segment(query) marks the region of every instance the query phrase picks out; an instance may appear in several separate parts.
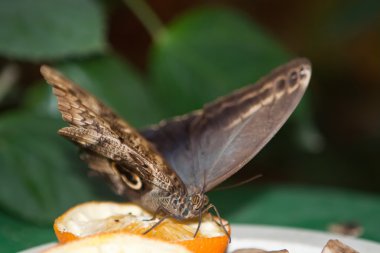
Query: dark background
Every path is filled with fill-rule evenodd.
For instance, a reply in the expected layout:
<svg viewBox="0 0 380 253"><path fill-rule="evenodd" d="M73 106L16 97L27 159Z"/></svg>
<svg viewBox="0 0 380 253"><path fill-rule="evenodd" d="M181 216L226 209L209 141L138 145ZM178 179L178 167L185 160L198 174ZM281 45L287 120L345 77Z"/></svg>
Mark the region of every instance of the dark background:
<svg viewBox="0 0 380 253"><path fill-rule="evenodd" d="M311 124L312 132L310 138L299 145L288 142L293 140L287 140L286 131L297 131L288 126L280 133L255 161L251 162L251 167L259 167L264 176L260 181L279 181L333 185L378 192L380 188L380 166L378 159L380 152L380 18L379 5L376 1L299 1L295 0L285 1L268 0L242 1L194 1L184 3L184 1L169 1L164 4L160 1L150 1L151 5L164 23L168 23L189 9L205 6L221 6L240 11L247 15L271 37L295 55L309 58L313 65L313 75L308 95L310 109L306 110L308 122L296 122L300 124ZM134 15L126 15L128 9L117 9L112 12L110 39L117 51L145 71L147 67L147 56L151 43L150 37ZM247 169L240 173L241 178L255 171ZM119 27L120 22L127 25L126 30Z"/></svg>
<svg viewBox="0 0 380 253"><path fill-rule="evenodd" d="M308 122L298 122L298 124L311 124L309 140L304 140L299 146L286 140L286 129L270 144L275 151L266 149L257 161L251 162L251 167L257 167L265 176L262 180L322 184L374 191L380 191L380 165L377 158L380 153L380 33L379 4L375 1L296 1L257 0L259 1L194 1L184 3L184 1L169 1L164 4L160 1L150 1L151 5L164 23L168 23L189 9L205 6L220 6L240 11L247 15L271 37L294 55L308 57L313 65L313 76L308 96L310 108L306 110ZM112 12L110 35L110 40L118 52L144 71L147 67L147 56L151 43L150 37L134 15L126 15L128 9L118 9ZM246 174L255 173L246 169L239 174L244 179ZM125 30L116 24L127 24Z"/></svg>
<svg viewBox="0 0 380 253"><path fill-rule="evenodd" d="M50 226L52 219L74 204L86 200L115 198L101 180L87 175L86 165L79 160L75 147L55 134L64 124L57 112L55 102L48 87L41 79L39 68L41 64L49 64L59 69L82 86L91 91L120 113L124 118L139 128L170 116L188 112L215 98L241 86L252 83L275 67L295 57L308 57L314 66L310 87L299 107L288 122L262 152L225 185L230 185L258 174L265 175L247 186L254 190L256 186L289 185L335 188L349 192L356 191L378 196L380 189L380 2L375 0L357 1L351 0L289 1L273 0L198 1L152 0L145 6L136 1L56 0L14 1L0 1L0 218L9 223L36 224L41 227Z"/></svg>

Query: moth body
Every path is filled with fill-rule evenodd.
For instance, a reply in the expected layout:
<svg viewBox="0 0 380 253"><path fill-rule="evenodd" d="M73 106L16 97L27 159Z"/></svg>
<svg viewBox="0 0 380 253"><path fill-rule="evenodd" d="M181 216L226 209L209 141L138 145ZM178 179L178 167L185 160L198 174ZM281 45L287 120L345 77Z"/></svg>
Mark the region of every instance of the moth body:
<svg viewBox="0 0 380 253"><path fill-rule="evenodd" d="M181 220L193 218L198 217L205 212L209 203L209 199L205 194L199 193L193 193L195 194L182 196L180 195L174 195L170 196L170 199L167 206L163 207L166 209L167 214L171 215L175 218Z"/></svg>

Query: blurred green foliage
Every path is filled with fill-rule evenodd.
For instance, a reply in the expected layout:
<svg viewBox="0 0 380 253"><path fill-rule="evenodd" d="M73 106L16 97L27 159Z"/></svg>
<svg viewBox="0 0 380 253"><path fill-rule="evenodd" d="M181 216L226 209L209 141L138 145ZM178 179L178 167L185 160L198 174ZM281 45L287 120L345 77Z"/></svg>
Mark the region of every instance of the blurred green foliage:
<svg viewBox="0 0 380 253"><path fill-rule="evenodd" d="M258 79L270 70L291 58L291 54L258 28L244 14L220 9L202 9L183 16L168 28L168 31L162 33L153 48L150 60L149 71L150 82L154 91L160 101L169 100L163 105L165 111L171 113L167 116L184 113L196 108L200 108L203 104L245 84L249 84Z"/></svg>
<svg viewBox="0 0 380 253"><path fill-rule="evenodd" d="M242 12L229 8L211 7L195 9L179 15L157 32L151 43L146 62L146 71L142 72L115 49L109 38L108 29L111 9L121 4L117 1L73 0L60 1L56 0L1 0L0 5L0 62L4 67L0 72L0 219L6 226L0 228L0 244L3 236L8 236L20 244L14 250L31 245L35 242L52 239L51 231L45 229L55 217L74 204L88 200L110 198L114 196L100 182L86 176L86 165L79 160L75 147L57 135L57 130L64 125L56 108L56 101L49 88L39 76L38 66L45 63L56 67L77 83L94 94L136 127L141 127L157 122L161 119L199 108L205 103L232 90L254 82L275 67L296 56ZM308 93L292 119L283 131L287 134L274 139L271 151L276 156L271 156L265 151L259 157L267 167L275 166L280 179L286 172L298 180L304 178L333 185L336 181L326 177L334 167L340 173L350 173L346 168L354 165L347 160L343 160L333 146L329 147L315 122L312 96ZM375 15L363 15L354 11L358 9L365 13L377 13L379 1L372 1L372 9L358 3L350 5L337 16L331 31L350 29L349 21L353 16L359 25L376 19ZM25 237L14 234L7 235L5 227L20 228L27 234L41 235L34 241L26 242ZM314 155L323 149L328 151L322 159ZM343 185L349 185L354 177L343 178ZM127 37L125 48L133 41L134 37ZM10 64L21 71L9 71ZM118 23L117 30L124 26ZM374 176L379 175L377 171L373 170Z"/></svg>
<svg viewBox="0 0 380 253"><path fill-rule="evenodd" d="M164 116L171 116L199 108L208 101L259 78L278 65L287 61L291 56L273 40L267 36L243 15L226 9L202 9L186 14L165 28L153 45L148 74L149 86L145 83L145 79L124 60L111 52L81 59L69 59L62 62L57 60L54 65L66 75L94 94L134 125L138 127L157 122ZM56 108L55 100L48 85L40 84L32 87L25 97L25 104L17 112L12 111L2 117L0 123L1 146L0 171L1 188L0 195L1 205L9 211L33 222L47 224L64 210L75 203L95 198L87 179L77 172L79 166L86 167L78 161L75 147L56 135L56 131L64 124ZM40 55L41 59L67 59L73 52L68 51L62 56L62 52L53 50L62 44L46 41L27 50L15 50L13 57L19 56L23 59L34 59L36 51L44 51L47 44L52 50L48 53ZM83 53L89 52L94 44L84 37L79 43L76 36L64 36L67 44L79 44L77 50L83 49ZM74 31L86 30L88 24L93 31L98 25L98 20L91 17L80 16L87 21L83 23L77 22ZM61 8L60 15L66 18L71 15L62 13L67 10L82 8L83 13L89 7L69 1L59 3L66 6ZM49 38L57 34L56 40L63 36L64 31L57 25ZM51 15L52 21L44 21L52 24L57 16ZM13 9L19 6L24 10L24 5L11 5ZM10 22L8 30L12 30L11 25L16 22ZM96 41L102 35L92 38ZM25 38L19 33L20 39Z"/></svg>
<svg viewBox="0 0 380 253"><path fill-rule="evenodd" d="M105 22L102 10L96 1L88 0L68 0L64 1L56 0L40 0L36 1L30 0L21 0L11 1L0 1L0 53L11 58L34 61L52 59L58 59L70 56L82 56L102 51L106 47L105 36Z"/></svg>

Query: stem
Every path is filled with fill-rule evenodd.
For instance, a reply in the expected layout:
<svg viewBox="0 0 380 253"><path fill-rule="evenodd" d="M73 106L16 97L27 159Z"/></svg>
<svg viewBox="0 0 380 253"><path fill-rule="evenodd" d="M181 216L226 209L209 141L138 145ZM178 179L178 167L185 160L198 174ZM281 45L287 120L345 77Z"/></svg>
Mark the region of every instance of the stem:
<svg viewBox="0 0 380 253"><path fill-rule="evenodd" d="M164 27L162 23L158 17L149 5L143 0L123 0L126 5L131 9L145 27L153 39L155 41L158 36L159 32L164 29Z"/></svg>
<svg viewBox="0 0 380 253"><path fill-rule="evenodd" d="M12 64L8 64L1 70L0 75L0 102L1 102L14 86L18 80L20 76L20 70L17 65Z"/></svg>

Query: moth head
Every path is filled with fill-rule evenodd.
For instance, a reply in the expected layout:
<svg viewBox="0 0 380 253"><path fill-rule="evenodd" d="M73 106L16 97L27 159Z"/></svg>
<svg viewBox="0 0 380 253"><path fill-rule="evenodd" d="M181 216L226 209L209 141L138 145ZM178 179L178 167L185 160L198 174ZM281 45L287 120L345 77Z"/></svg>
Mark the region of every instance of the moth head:
<svg viewBox="0 0 380 253"><path fill-rule="evenodd" d="M198 211L203 209L209 203L209 199L208 198L205 194L201 193L195 193L189 197L189 200L192 206L193 210Z"/></svg>
<svg viewBox="0 0 380 253"><path fill-rule="evenodd" d="M206 208L209 202L208 197L203 193L195 193L190 195L184 196L173 196L173 201L170 203L174 204L168 209L172 209L171 213L174 214L173 216L179 219L186 219L196 217L203 213L207 208Z"/></svg>

